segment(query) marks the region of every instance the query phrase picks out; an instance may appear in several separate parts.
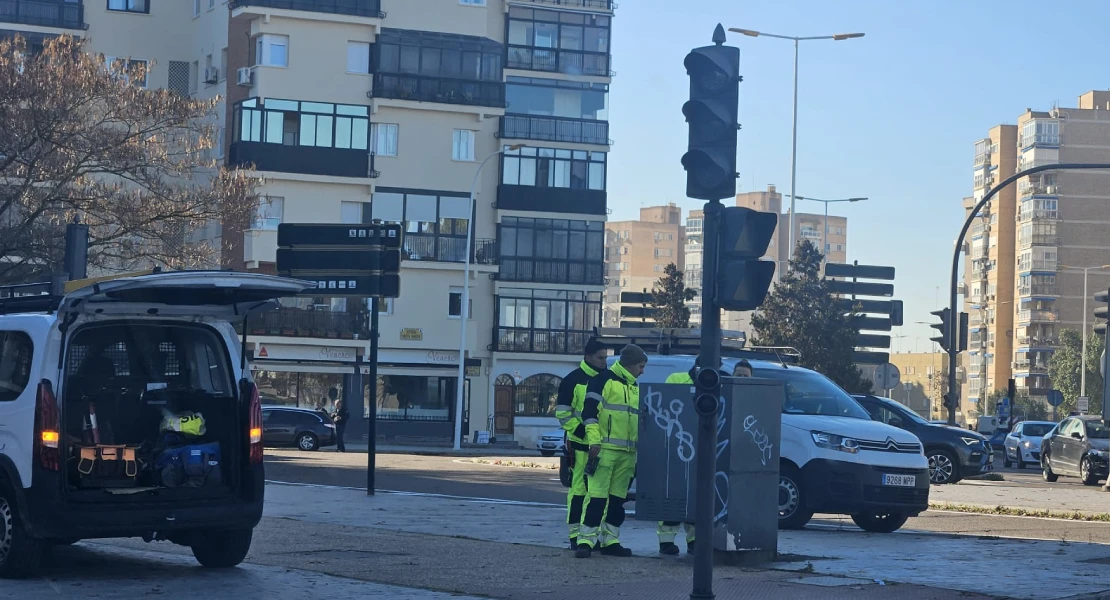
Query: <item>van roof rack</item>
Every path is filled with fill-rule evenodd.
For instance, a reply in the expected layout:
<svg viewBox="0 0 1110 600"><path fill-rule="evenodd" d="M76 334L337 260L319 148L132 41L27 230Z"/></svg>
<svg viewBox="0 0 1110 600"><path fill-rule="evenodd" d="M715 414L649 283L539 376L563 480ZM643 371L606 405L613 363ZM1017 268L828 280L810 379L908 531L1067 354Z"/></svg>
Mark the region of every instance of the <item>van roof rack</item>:
<svg viewBox="0 0 1110 600"><path fill-rule="evenodd" d="M54 293L52 282L47 281L23 284L0 285L0 315L30 313L52 312L58 309L62 301L62 297Z"/></svg>
<svg viewBox="0 0 1110 600"><path fill-rule="evenodd" d="M619 351L624 345L634 344L656 354L663 355L685 354L696 355L700 352L701 330L697 328L614 328L594 327L594 334L597 340L607 347ZM754 359L796 364L802 354L796 349L788 347L748 347L745 332L732 330L722 330L721 351L723 357Z"/></svg>

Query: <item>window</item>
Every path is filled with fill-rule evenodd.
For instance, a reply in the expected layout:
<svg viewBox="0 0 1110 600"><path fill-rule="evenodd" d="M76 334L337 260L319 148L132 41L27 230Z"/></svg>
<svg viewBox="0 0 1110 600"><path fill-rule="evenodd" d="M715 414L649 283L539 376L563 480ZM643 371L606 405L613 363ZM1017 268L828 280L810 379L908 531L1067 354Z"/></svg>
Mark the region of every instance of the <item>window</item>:
<svg viewBox="0 0 1110 600"><path fill-rule="evenodd" d="M199 86L199 82L201 75L199 68L199 61L193 61L190 66L189 83L189 91L190 95L197 93Z"/></svg>
<svg viewBox="0 0 1110 600"><path fill-rule="evenodd" d="M357 150L367 150L369 145L369 115L367 106L363 106L270 99L262 101L257 98L251 98L240 103L235 115L236 141L260 142L296 146L310 146Z"/></svg>
<svg viewBox="0 0 1110 600"><path fill-rule="evenodd" d="M659 264L655 264L654 266L653 264L653 271L656 272L663 272L665 267L664 266Z"/></svg>
<svg viewBox="0 0 1110 600"><path fill-rule="evenodd" d="M201 0L193 0L193 16L198 17L200 13L201 9Z"/></svg>
<svg viewBox="0 0 1110 600"><path fill-rule="evenodd" d="M673 249L669 248L655 248L654 251L655 258L670 257L673 255Z"/></svg>
<svg viewBox="0 0 1110 600"><path fill-rule="evenodd" d="M389 315L393 314L393 298L380 298L378 304L378 311L380 315ZM371 300L367 300L368 304Z"/></svg>
<svg viewBox="0 0 1110 600"><path fill-rule="evenodd" d="M376 189L371 203L363 205L362 223L370 223L375 218L387 223L400 223L403 227L402 251L404 258L410 260L456 262L463 262L466 252L466 236L470 221L471 209L469 195L451 192L420 191L381 187ZM487 250L480 244L475 244L472 259L482 260Z"/></svg>
<svg viewBox="0 0 1110 600"><path fill-rule="evenodd" d="M506 89L507 113L518 114L607 121L607 105L608 85L600 84L514 77L507 77Z"/></svg>
<svg viewBox="0 0 1110 600"><path fill-rule="evenodd" d="M508 185L517 185L574 189L586 189L604 191L606 187L606 153L581 150L573 150L527 147L509 151L507 146L502 158L502 183Z"/></svg>
<svg viewBox="0 0 1110 600"><path fill-rule="evenodd" d="M448 311L448 316L457 318L461 315L462 297L463 291L461 287L451 287L449 292ZM468 319L472 319L472 312L473 300L468 298L469 309L468 312Z"/></svg>
<svg viewBox="0 0 1110 600"><path fill-rule="evenodd" d="M398 156L398 140L399 128L397 124L391 124L377 123L373 125L374 129L374 153L380 156Z"/></svg>
<svg viewBox="0 0 1110 600"><path fill-rule="evenodd" d="M503 217L498 228L501 259L500 279L507 281L529 281L553 283L577 283L595 285L604 283L604 223L600 221L588 221L518 217ZM628 263L623 263L625 270Z"/></svg>
<svg viewBox="0 0 1110 600"><path fill-rule="evenodd" d="M378 397L377 416L379 420L434 422L450 422L452 413L452 407L456 396L455 385L457 378L402 375L384 375L378 377L377 384L378 394L369 397Z"/></svg>
<svg viewBox="0 0 1110 600"><path fill-rule="evenodd" d="M282 221L283 213L284 198L271 196L261 198L252 229L277 230L278 226Z"/></svg>
<svg viewBox="0 0 1110 600"><path fill-rule="evenodd" d="M548 290L513 288L501 288L498 295L498 318L499 332L495 342L500 350L566 353L580 350L592 334L593 328L599 326L602 312L602 293L570 290Z"/></svg>
<svg viewBox="0 0 1110 600"><path fill-rule="evenodd" d="M208 0L208 10L213 10L215 7L215 0Z"/></svg>
<svg viewBox="0 0 1110 600"><path fill-rule="evenodd" d="M364 210L364 203L360 202L341 202L341 211L340 222L344 224L358 224L362 223L362 218Z"/></svg>
<svg viewBox="0 0 1110 600"><path fill-rule="evenodd" d="M372 70L376 73L406 75L416 77L453 79L491 82L500 84L503 80L502 65L502 45L485 38L450 34L383 28L379 34L372 50ZM461 87L458 93L471 93L473 89ZM454 88L436 90L441 93L450 92Z"/></svg>
<svg viewBox="0 0 1110 600"><path fill-rule="evenodd" d="M147 88L148 70L149 65L146 60L126 58L117 58L109 56L105 56L105 65L110 73L115 75L125 82L130 82L132 75L138 75L134 82L139 88Z"/></svg>
<svg viewBox="0 0 1110 600"><path fill-rule="evenodd" d="M262 34L256 40L255 65L265 66L288 67L288 47L289 37L284 35Z"/></svg>
<svg viewBox="0 0 1110 600"><path fill-rule="evenodd" d="M454 130L453 135L452 159L456 161L475 161L475 150L474 146L475 140L475 132L468 130Z"/></svg>
<svg viewBox="0 0 1110 600"><path fill-rule="evenodd" d="M512 68L602 76L609 75L609 55L610 17L603 15L556 11L518 7L511 7L509 11L508 50L508 66Z"/></svg>
<svg viewBox="0 0 1110 600"><path fill-rule="evenodd" d="M137 13L149 13L148 0L108 0L107 8L111 11L115 11Z"/></svg>
<svg viewBox="0 0 1110 600"><path fill-rule="evenodd" d="M226 47L221 50L220 64L219 67L219 79L222 83L227 77L228 57L228 50Z"/></svg>
<svg viewBox="0 0 1110 600"><path fill-rule="evenodd" d="M476 6L486 6L486 0L459 0L459 3L463 5Z"/></svg>
<svg viewBox="0 0 1110 600"><path fill-rule="evenodd" d="M346 72L351 73L364 74L369 73L370 59L370 44L367 42L349 41L347 48L347 65Z"/></svg>
<svg viewBox="0 0 1110 600"><path fill-rule="evenodd" d="M34 348L32 340L26 333L15 331L0 331L0 402L14 401L23 393L30 380Z"/></svg>
<svg viewBox="0 0 1110 600"><path fill-rule="evenodd" d="M1028 148L1035 145L1058 146L1060 142L1060 129L1059 122L1054 120L1039 119L1035 119L1026 122L1023 126L1020 143L1020 148Z"/></svg>

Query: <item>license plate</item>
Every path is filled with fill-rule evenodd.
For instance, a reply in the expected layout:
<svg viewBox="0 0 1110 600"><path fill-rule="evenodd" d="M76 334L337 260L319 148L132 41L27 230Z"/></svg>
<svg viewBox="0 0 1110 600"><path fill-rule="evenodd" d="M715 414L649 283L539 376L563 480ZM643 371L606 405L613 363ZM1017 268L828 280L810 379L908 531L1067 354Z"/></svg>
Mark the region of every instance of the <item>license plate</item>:
<svg viewBox="0 0 1110 600"><path fill-rule="evenodd" d="M884 486L909 487L916 487L916 476L910 475L884 474L882 482Z"/></svg>
<svg viewBox="0 0 1110 600"><path fill-rule="evenodd" d="M546 449L553 449L557 446L556 445L555 443L544 443L543 442L542 447Z"/></svg>

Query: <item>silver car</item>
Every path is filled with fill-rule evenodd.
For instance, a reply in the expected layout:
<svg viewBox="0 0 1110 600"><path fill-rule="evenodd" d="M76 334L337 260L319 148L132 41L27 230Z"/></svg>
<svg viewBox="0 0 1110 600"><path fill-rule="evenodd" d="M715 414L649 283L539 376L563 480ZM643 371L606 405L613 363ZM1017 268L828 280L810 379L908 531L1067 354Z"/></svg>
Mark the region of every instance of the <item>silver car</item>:
<svg viewBox="0 0 1110 600"><path fill-rule="evenodd" d="M1053 422L1041 421L1025 421L1016 424L1004 440L1004 467L1015 465L1020 469L1024 468L1027 464L1040 465L1041 459L1041 449L1044 438L1057 424Z"/></svg>

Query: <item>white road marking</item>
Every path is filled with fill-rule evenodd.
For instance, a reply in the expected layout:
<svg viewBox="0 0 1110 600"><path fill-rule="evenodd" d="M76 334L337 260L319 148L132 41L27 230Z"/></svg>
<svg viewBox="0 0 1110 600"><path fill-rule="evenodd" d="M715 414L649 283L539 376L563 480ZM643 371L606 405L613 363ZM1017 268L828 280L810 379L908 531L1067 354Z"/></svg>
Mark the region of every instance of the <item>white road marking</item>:
<svg viewBox="0 0 1110 600"><path fill-rule="evenodd" d="M541 502L517 501L512 500L430 493L377 489L375 493L383 493L407 496L427 497L504 505L537 507L542 508L554 508L565 509L567 505ZM314 488L348 490L366 492L366 487L340 486L270 480L266 480L267 484L285 485Z"/></svg>

